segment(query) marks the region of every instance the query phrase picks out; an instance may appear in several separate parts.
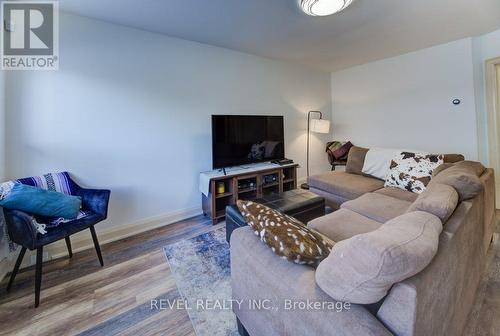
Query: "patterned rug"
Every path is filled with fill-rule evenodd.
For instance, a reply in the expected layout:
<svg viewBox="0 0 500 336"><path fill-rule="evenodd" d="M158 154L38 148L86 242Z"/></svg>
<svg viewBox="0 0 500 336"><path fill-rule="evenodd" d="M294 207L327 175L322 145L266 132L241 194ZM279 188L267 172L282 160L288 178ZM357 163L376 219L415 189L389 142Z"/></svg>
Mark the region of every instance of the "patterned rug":
<svg viewBox="0 0 500 336"><path fill-rule="evenodd" d="M177 284L180 294L186 302L187 310L194 328L198 336L238 336L236 319L228 303L231 298L229 246L225 239L225 226L196 237L178 242L164 247L164 252Z"/></svg>

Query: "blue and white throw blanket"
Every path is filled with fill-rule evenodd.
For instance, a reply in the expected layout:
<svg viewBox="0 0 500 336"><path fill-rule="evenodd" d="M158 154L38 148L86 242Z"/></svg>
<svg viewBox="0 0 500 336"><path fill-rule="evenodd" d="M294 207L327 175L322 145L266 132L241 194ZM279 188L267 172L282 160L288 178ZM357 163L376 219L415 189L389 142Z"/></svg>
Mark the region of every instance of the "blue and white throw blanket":
<svg viewBox="0 0 500 336"><path fill-rule="evenodd" d="M17 247L10 239L8 235L8 234L4 217L3 211L0 211L0 260L1 260L8 256L9 252L11 252L15 251Z"/></svg>
<svg viewBox="0 0 500 336"><path fill-rule="evenodd" d="M68 172L62 172L60 173L51 173L40 176L29 177L7 182L0 184L0 200L6 197L10 192L16 183L20 183L47 190L63 193L67 195L73 195L75 191L72 186ZM31 216L32 222L35 229L41 234L47 233L46 229L56 227L63 223L69 222L70 220L62 218L46 218ZM90 214L88 211L80 210L77 219L80 219ZM5 227L0 227L0 230L6 231ZM0 225L5 226L2 222Z"/></svg>

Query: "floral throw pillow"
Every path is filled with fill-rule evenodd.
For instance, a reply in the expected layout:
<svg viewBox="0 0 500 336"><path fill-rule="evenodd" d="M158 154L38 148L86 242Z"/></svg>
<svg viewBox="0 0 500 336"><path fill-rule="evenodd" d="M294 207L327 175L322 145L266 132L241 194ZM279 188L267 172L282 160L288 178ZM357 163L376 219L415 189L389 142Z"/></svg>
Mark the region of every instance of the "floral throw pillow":
<svg viewBox="0 0 500 336"><path fill-rule="evenodd" d="M433 171L444 162L444 155L438 155L422 153L401 152L393 158L390 167L390 171L385 182L385 187L395 187L416 193L422 193L431 179Z"/></svg>
<svg viewBox="0 0 500 336"><path fill-rule="evenodd" d="M317 232L309 228L304 224L297 220L278 211L256 202L239 200L237 205L247 224L254 230L255 234L279 256L294 263L309 265L315 267L324 259L328 256L335 243Z"/></svg>

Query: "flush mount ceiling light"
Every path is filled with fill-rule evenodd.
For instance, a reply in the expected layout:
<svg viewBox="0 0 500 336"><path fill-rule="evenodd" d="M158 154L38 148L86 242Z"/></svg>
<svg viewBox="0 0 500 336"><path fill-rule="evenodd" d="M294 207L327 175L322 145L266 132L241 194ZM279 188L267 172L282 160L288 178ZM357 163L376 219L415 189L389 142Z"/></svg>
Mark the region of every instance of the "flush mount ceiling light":
<svg viewBox="0 0 500 336"><path fill-rule="evenodd" d="M313 16L326 16L334 14L339 12L343 10L349 6L354 0L298 0L299 5L302 10L307 14Z"/></svg>

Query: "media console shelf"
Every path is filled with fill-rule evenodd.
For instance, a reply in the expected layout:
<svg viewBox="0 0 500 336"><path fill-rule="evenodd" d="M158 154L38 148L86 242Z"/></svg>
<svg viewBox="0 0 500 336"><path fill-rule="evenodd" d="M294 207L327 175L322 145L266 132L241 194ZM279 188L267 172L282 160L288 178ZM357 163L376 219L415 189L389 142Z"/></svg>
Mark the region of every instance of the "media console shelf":
<svg viewBox="0 0 500 336"><path fill-rule="evenodd" d="M212 219L214 224L225 217L225 209L227 205L235 204L238 199L248 200L260 198L266 195L292 190L297 188L297 172L298 164L291 164L283 166L273 165L273 167L258 170L253 172L245 171L240 174L234 172L227 176L219 176L210 178L208 195L202 194L202 205L204 215ZM219 188L222 183L224 188Z"/></svg>

